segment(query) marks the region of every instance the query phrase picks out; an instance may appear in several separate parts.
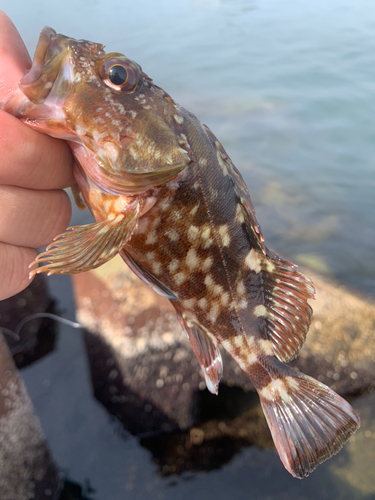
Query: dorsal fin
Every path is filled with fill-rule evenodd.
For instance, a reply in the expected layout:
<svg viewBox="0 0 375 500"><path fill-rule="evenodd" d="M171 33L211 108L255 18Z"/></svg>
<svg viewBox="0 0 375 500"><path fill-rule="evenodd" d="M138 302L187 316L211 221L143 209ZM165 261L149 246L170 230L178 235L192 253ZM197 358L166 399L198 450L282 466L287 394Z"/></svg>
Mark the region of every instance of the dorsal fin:
<svg viewBox="0 0 375 500"><path fill-rule="evenodd" d="M238 223L244 224L251 248L254 253L254 259L259 267L258 271L262 273L263 293L263 302L256 310L260 322L264 322L263 328L260 328L260 333L271 342L274 353L280 361L286 362L294 358L298 353L303 344L311 322L312 310L307 301L314 298L315 291L311 280L296 270L297 266L287 261L283 260L264 245L264 239L257 221L255 211L246 185L240 173L227 156L224 149L222 151L223 159L227 164L228 173L232 180L234 190L238 199L237 212L236 216Z"/></svg>
<svg viewBox="0 0 375 500"><path fill-rule="evenodd" d="M274 255L270 257L266 248L267 256L263 256L261 267L263 285L264 303L256 308L258 321L264 321L264 327L260 329L266 339L270 341L275 355L280 361L287 362L296 357L305 340L311 321L312 309L307 301L314 298L315 291L311 280L296 270L296 266Z"/></svg>
<svg viewBox="0 0 375 500"><path fill-rule="evenodd" d="M250 271L249 282L261 277L256 286L261 288L260 301L254 308L254 313L258 318L259 333L264 339L270 341L274 355L284 362L288 361L296 356L303 344L311 321L312 310L307 301L314 297L314 288L310 279L295 270L297 266L282 259L268 249L264 244L264 240L246 184L237 168L232 163L225 150L209 129L205 127L206 132L216 146L218 154L218 161L223 170L225 176L229 176L237 201L235 219L237 223L242 225L246 234L250 251L245 260L247 267Z"/></svg>

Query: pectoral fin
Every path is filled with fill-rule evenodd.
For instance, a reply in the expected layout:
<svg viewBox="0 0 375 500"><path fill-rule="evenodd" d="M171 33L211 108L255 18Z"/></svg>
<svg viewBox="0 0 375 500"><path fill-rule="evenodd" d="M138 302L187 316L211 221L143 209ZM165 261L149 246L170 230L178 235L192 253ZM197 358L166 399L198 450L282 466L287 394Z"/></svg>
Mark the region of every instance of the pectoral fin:
<svg viewBox="0 0 375 500"><path fill-rule="evenodd" d="M39 254L30 267L40 264L45 264L30 271L30 278L39 273L58 274L73 274L87 271L98 267L114 257L126 243L134 230L140 209L139 203L123 213L109 216L106 220L83 226L76 226L68 228L66 232L54 238L54 242L47 247L45 252Z"/></svg>
<svg viewBox="0 0 375 500"><path fill-rule="evenodd" d="M189 339L195 354L200 364L204 374L207 387L210 392L217 395L219 383L223 372L223 363L218 343L211 335L194 322L183 316L177 316L182 327Z"/></svg>

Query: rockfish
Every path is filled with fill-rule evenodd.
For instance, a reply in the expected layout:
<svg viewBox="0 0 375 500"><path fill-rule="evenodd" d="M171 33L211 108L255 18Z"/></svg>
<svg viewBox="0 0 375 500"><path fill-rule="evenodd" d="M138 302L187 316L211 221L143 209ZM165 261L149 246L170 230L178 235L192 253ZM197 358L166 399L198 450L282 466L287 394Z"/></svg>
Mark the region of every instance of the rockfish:
<svg viewBox="0 0 375 500"><path fill-rule="evenodd" d="M359 418L347 402L325 385L284 364L296 356L303 343L311 321L312 310L307 301L315 296L312 281L296 270L296 266L282 259L266 247L247 188L240 174L213 133L192 114L177 104L143 72L140 66L120 53L105 53L103 45L64 36L47 27L42 30L31 69L20 81L18 90L1 104L1 108L19 118L30 127L55 137L67 140L77 161L74 172L77 183L72 189L79 207L88 206L97 222L88 225L69 228L36 258L31 275L42 272L64 274L78 273L98 267L118 253L139 278L171 301L202 368L208 389L217 394L223 367L220 345L234 358L256 388L277 450L286 469L296 478L307 476L317 465L336 453L359 426Z"/></svg>

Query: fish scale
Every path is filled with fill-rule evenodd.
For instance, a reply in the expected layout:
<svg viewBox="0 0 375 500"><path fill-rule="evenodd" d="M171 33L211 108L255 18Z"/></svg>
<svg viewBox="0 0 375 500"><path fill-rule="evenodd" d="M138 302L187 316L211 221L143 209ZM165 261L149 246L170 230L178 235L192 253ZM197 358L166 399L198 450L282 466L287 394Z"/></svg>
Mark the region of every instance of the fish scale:
<svg viewBox="0 0 375 500"><path fill-rule="evenodd" d="M308 302L315 294L311 280L296 270L296 266L282 259L266 247L245 182L220 143L207 126L178 104L146 75L138 64L119 53L105 53L102 45L63 36L47 27L42 30L31 69L20 82L18 90L0 104L0 108L14 115L36 130L68 141L76 160L73 193L79 208L88 206L96 220L93 224L70 228L47 247L31 265L31 276L41 272L63 274L82 272L98 267L118 253L138 277L171 302L202 368L208 389L217 395L223 370L220 345L233 357L248 376L256 389L278 453L286 469L295 477L304 478L322 462L337 452L360 425L358 416L346 401L326 386L285 364L297 355L304 342L311 320L312 310Z"/></svg>

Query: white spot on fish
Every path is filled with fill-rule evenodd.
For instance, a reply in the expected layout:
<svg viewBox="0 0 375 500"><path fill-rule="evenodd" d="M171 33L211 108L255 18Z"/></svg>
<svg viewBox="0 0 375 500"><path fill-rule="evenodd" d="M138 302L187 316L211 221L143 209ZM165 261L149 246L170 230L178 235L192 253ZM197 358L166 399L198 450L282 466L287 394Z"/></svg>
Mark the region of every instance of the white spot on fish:
<svg viewBox="0 0 375 500"><path fill-rule="evenodd" d="M178 210L176 210L172 212L170 219L173 221L180 221L183 216L182 212Z"/></svg>
<svg viewBox="0 0 375 500"><path fill-rule="evenodd" d="M188 230L188 233L187 233L189 241L194 241L197 237L199 232L199 228L197 226L191 225Z"/></svg>
<svg viewBox="0 0 375 500"><path fill-rule="evenodd" d="M219 312L219 304L215 303L214 303L211 308L209 312L209 319L214 323L216 322Z"/></svg>
<svg viewBox="0 0 375 500"><path fill-rule="evenodd" d="M270 382L267 386L260 390L259 395L264 398L269 400L273 400L279 396L282 398L285 403L290 403L290 397L287 391L286 385L283 380L279 378L280 379L275 379Z"/></svg>
<svg viewBox="0 0 375 500"><path fill-rule="evenodd" d="M192 309L194 306L196 300L195 298L191 298L189 299L183 300L182 303L183 306L189 309Z"/></svg>
<svg viewBox="0 0 375 500"><path fill-rule="evenodd" d="M222 155L220 151L217 151L217 159L220 166L222 170L224 175L228 175L228 171L226 163L223 160Z"/></svg>
<svg viewBox="0 0 375 500"><path fill-rule="evenodd" d="M204 281L205 285L209 288L211 288L214 284L214 282L211 275L209 274L207 274Z"/></svg>
<svg viewBox="0 0 375 500"><path fill-rule="evenodd" d="M151 245L157 242L158 237L157 236L156 232L153 230L147 235L146 244L147 245Z"/></svg>
<svg viewBox="0 0 375 500"><path fill-rule="evenodd" d="M210 256L208 256L203 262L202 266L202 270L205 271L209 270L212 265L213 262L213 258Z"/></svg>
<svg viewBox="0 0 375 500"><path fill-rule="evenodd" d="M243 337L239 335L238 334L235 338L234 336L233 342L234 346L238 348L241 348L245 346L245 343Z"/></svg>
<svg viewBox="0 0 375 500"><path fill-rule="evenodd" d="M146 255L146 260L147 258L148 262L153 262L155 258L155 253L153 252L148 252Z"/></svg>
<svg viewBox="0 0 375 500"><path fill-rule="evenodd" d="M208 226L209 227L205 227L202 231L201 236L203 240L208 240L210 236L211 232L211 228Z"/></svg>
<svg viewBox="0 0 375 500"><path fill-rule="evenodd" d="M198 203L198 204L194 206L192 210L190 211L190 215L193 216L196 214L200 205L200 203Z"/></svg>
<svg viewBox="0 0 375 500"><path fill-rule="evenodd" d="M243 296L246 294L246 289L243 281L242 280L238 282L237 287L237 291L238 295Z"/></svg>
<svg viewBox="0 0 375 500"><path fill-rule="evenodd" d="M247 359L247 363L251 365L256 363L258 362L258 358L256 354L253 352L252 352L248 355Z"/></svg>
<svg viewBox="0 0 375 500"><path fill-rule="evenodd" d="M220 300L222 305L225 306L228 304L230 296L228 292L225 292L221 295Z"/></svg>
<svg viewBox="0 0 375 500"><path fill-rule="evenodd" d="M203 298L198 301L198 305L202 310L203 308L203 310L207 308L207 302L206 298Z"/></svg>
<svg viewBox="0 0 375 500"><path fill-rule="evenodd" d="M263 305L257 305L254 309L253 311L255 316L258 317L266 317L268 313L266 307Z"/></svg>
<svg viewBox="0 0 375 500"><path fill-rule="evenodd" d="M259 345L265 355L269 355L273 357L274 353L271 341L266 339L260 339L259 341Z"/></svg>
<svg viewBox="0 0 375 500"><path fill-rule="evenodd" d="M267 261L266 267L268 272L272 273L275 269L275 266L272 261Z"/></svg>
<svg viewBox="0 0 375 500"><path fill-rule="evenodd" d="M217 285L217 284L212 287L213 291L213 293L217 295L221 295L223 292L223 287L221 285Z"/></svg>
<svg viewBox="0 0 375 500"><path fill-rule="evenodd" d="M190 248L188 252L186 258L186 264L190 270L194 269L198 266L199 262L199 258L194 248Z"/></svg>
<svg viewBox="0 0 375 500"><path fill-rule="evenodd" d="M229 246L231 239L228 231L229 229L228 224L224 224L219 227L218 231L222 239L222 243L224 247L225 247Z"/></svg>
<svg viewBox="0 0 375 500"><path fill-rule="evenodd" d="M156 274L160 274L162 269L162 266L160 262L154 262L152 265L153 272Z"/></svg>
<svg viewBox="0 0 375 500"><path fill-rule="evenodd" d="M237 204L236 209L236 215L235 217L237 222L241 224L243 223L245 219L244 216L243 208L241 204Z"/></svg>
<svg viewBox="0 0 375 500"><path fill-rule="evenodd" d="M248 304L246 300L244 299L239 299L236 304L237 309L247 309Z"/></svg>
<svg viewBox="0 0 375 500"><path fill-rule="evenodd" d="M207 166L207 160L205 158L201 158L199 161L199 165L203 167Z"/></svg>
<svg viewBox="0 0 375 500"><path fill-rule="evenodd" d="M175 121L179 124L182 124L184 120L182 116L175 114L174 117Z"/></svg>
<svg viewBox="0 0 375 500"><path fill-rule="evenodd" d="M180 272L180 273L175 274L173 278L175 282L177 285L181 285L186 279L186 275L184 273Z"/></svg>
<svg viewBox="0 0 375 500"><path fill-rule="evenodd" d="M165 232L165 236L167 236L169 240L173 242L177 242L179 239L179 235L178 231L174 229L171 229Z"/></svg>
<svg viewBox="0 0 375 500"><path fill-rule="evenodd" d="M251 249L245 259L245 263L249 269L254 271L254 272L258 274L261 271L262 257L256 250L252 249Z"/></svg>
<svg viewBox="0 0 375 500"><path fill-rule="evenodd" d="M285 384L286 384L293 390L298 390L299 388L299 384L297 379L293 377L289 376L286 376L284 379Z"/></svg>
<svg viewBox="0 0 375 500"><path fill-rule="evenodd" d="M178 268L180 264L179 260L175 259L173 259L170 263L168 267L169 271L172 273L174 273Z"/></svg>

